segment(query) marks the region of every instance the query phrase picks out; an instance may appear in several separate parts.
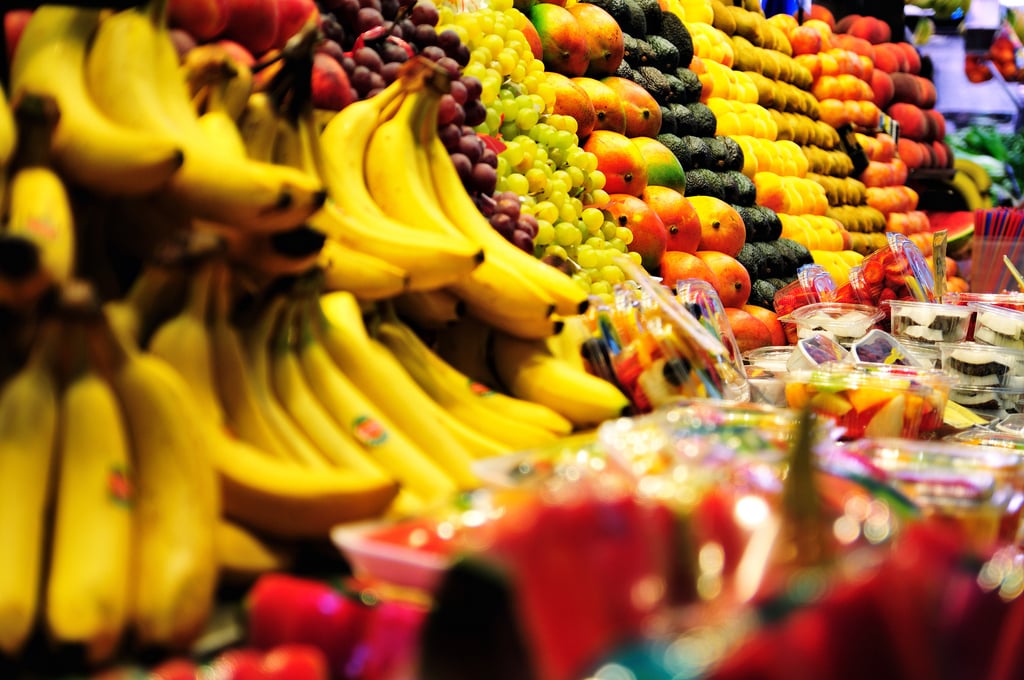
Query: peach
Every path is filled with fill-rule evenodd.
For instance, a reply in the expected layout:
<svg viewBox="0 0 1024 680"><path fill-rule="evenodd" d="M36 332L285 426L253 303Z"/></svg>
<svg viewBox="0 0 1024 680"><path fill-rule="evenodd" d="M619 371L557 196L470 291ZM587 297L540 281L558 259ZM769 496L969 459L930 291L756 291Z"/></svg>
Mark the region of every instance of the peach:
<svg viewBox="0 0 1024 680"><path fill-rule="evenodd" d="M255 56L259 56L272 49L277 38L279 15L279 6L277 0L226 0L228 16L228 21L223 34L226 37L239 43Z"/></svg>
<svg viewBox="0 0 1024 680"><path fill-rule="evenodd" d="M278 0L278 28L273 47L283 48L289 39L300 31L307 23L319 21L319 9L314 0Z"/></svg>
<svg viewBox="0 0 1024 680"><path fill-rule="evenodd" d="M874 17L864 16L852 22L846 32L856 37L864 39L873 44L888 43L891 39L891 29L887 23Z"/></svg>
<svg viewBox="0 0 1024 680"><path fill-rule="evenodd" d="M184 29L199 41L206 41L218 37L228 28L230 7L229 0L168 0L168 18L170 26Z"/></svg>
<svg viewBox="0 0 1024 680"><path fill-rule="evenodd" d="M906 42L895 43L897 48L901 49L907 62L907 71L916 75L920 73L922 64L920 55L913 44Z"/></svg>
<svg viewBox="0 0 1024 680"><path fill-rule="evenodd" d="M944 116L938 111L934 109L928 109L923 111L924 115L928 118L931 133L929 137L932 140L943 141L946 136L946 122Z"/></svg>
<svg viewBox="0 0 1024 680"><path fill-rule="evenodd" d="M789 37L793 53L793 56L817 54L823 51L823 46L820 33L812 27L800 26L792 30Z"/></svg>
<svg viewBox="0 0 1024 680"><path fill-rule="evenodd" d="M936 161L936 167L943 168L947 168L952 167L953 155L944 141L936 140L931 143L931 147L934 152Z"/></svg>
<svg viewBox="0 0 1024 680"><path fill-rule="evenodd" d="M925 166L926 161L930 162L930 158L921 147L920 143L905 137L901 136L897 142L897 153L904 161L909 168L913 169L920 168Z"/></svg>
<svg viewBox="0 0 1024 680"><path fill-rule="evenodd" d="M809 14L809 18L825 22L833 31L835 30L836 22L832 12L827 8L818 4L812 4Z"/></svg>
<svg viewBox="0 0 1024 680"><path fill-rule="evenodd" d="M892 73L900 71L901 59L901 55L898 55L886 45L875 45L875 61L874 59L875 70L885 71L887 73Z"/></svg>
<svg viewBox="0 0 1024 680"><path fill-rule="evenodd" d="M834 33L848 33L850 26L856 21L862 18L862 15L857 14L850 14L843 17L837 21L834 27Z"/></svg>
<svg viewBox="0 0 1024 680"><path fill-rule="evenodd" d="M351 86L346 72L339 62L333 57L325 53L317 52L314 56L313 61L311 87L312 101L315 108L333 111L338 111L354 101L358 98Z"/></svg>
<svg viewBox="0 0 1024 680"><path fill-rule="evenodd" d="M926 139L929 127L928 120L921 109L913 104L905 103L894 103L888 109L888 114L900 124L901 134L911 139L922 141Z"/></svg>
<svg viewBox="0 0 1024 680"><path fill-rule="evenodd" d="M887 107L893 99L894 95L894 83L889 73L879 69L875 69L872 73L870 83L873 94L872 100L878 107L883 108Z"/></svg>

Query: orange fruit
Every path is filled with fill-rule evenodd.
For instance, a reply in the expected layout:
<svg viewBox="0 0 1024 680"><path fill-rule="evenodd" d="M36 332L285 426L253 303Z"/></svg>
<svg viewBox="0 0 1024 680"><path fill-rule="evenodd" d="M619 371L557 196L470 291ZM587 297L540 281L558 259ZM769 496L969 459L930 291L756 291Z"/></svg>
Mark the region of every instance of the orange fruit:
<svg viewBox="0 0 1024 680"><path fill-rule="evenodd" d="M701 236L700 219L690 201L680 192L670 188L656 185L648 185L640 198L660 216L667 232L666 250L695 253L699 245Z"/></svg>
<svg viewBox="0 0 1024 680"><path fill-rule="evenodd" d="M606 130L595 130L586 140L582 148L596 156L598 161L598 168L606 177L604 190L609 193L624 193L639 197L647 186L647 167L639 148L626 135Z"/></svg>
<svg viewBox="0 0 1024 680"><path fill-rule="evenodd" d="M587 2L579 2L567 7L585 29L589 62L586 74L598 77L614 74L619 67L624 57L624 45L623 32L617 21L603 8Z"/></svg>
<svg viewBox="0 0 1024 680"><path fill-rule="evenodd" d="M570 80L586 92L591 101L596 115L596 119L593 129L602 130L608 130L622 134L625 133L625 108L617 93L599 80L587 77L577 77ZM585 135L578 134L580 139L584 139Z"/></svg>
<svg viewBox="0 0 1024 680"><path fill-rule="evenodd" d="M741 353L745 353L751 350L772 345L772 335L770 330L761 320L742 308L726 306L724 311L731 327Z"/></svg>
<svg viewBox="0 0 1024 680"><path fill-rule="evenodd" d="M540 38L544 63L548 71L555 71L571 77L584 75L590 63L586 29L567 8L551 3L537 3L530 9L530 18Z"/></svg>
<svg viewBox="0 0 1024 680"><path fill-rule="evenodd" d="M656 137L660 131L662 120L661 108L657 101L643 86L628 79L616 76L609 76L600 80L613 89L618 95L623 104L625 111L625 135L629 137Z"/></svg>
<svg viewBox="0 0 1024 680"><path fill-rule="evenodd" d="M552 113L563 115L568 115L576 119L578 127L577 132L579 139L585 139L594 130L596 123L596 112L593 104L587 92L571 79L554 71L545 73L546 82L554 88L555 99L552 109Z"/></svg>
<svg viewBox="0 0 1024 680"><path fill-rule="evenodd" d="M716 280L714 274L704 261L694 254L679 251L667 250L663 255L660 263L658 272L664 284L674 289L677 281L689 279L703 280L715 286Z"/></svg>
<svg viewBox="0 0 1024 680"><path fill-rule="evenodd" d="M703 250L712 250L721 252L731 256L738 254L746 239L746 229L743 221L738 213L731 205L720 199L708 196L696 196L688 198L697 214L701 225L701 239L698 249Z"/></svg>
<svg viewBox="0 0 1024 680"><path fill-rule="evenodd" d="M775 312L766 308L755 305L746 304L740 307L766 325L771 335L771 344L779 346L788 344L784 329Z"/></svg>
<svg viewBox="0 0 1024 680"><path fill-rule="evenodd" d="M658 214L640 198L627 194L610 194L608 203L604 207L616 225L628 228L634 236L628 246L630 252L640 253L642 266L650 272L655 271L659 266L666 247L668 234L665 226Z"/></svg>
<svg viewBox="0 0 1024 680"><path fill-rule="evenodd" d="M707 250L699 250L695 255L705 263L714 275L714 279L711 283L718 293L725 307L740 307L748 302L751 286L750 276L745 267L734 258L722 252Z"/></svg>

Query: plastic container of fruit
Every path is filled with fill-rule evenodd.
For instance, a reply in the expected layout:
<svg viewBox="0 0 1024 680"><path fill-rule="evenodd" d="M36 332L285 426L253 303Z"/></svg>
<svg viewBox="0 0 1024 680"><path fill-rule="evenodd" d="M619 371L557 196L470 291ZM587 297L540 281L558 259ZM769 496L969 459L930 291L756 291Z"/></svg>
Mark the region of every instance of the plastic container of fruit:
<svg viewBox="0 0 1024 680"><path fill-rule="evenodd" d="M851 448L886 473L892 484L912 499L925 514L943 517L961 524L977 546L986 546L998 541L1011 541L1017 536L1024 499L1024 458L1004 448L981 446L949 441L927 441L898 438L878 438L852 443Z"/></svg>
<svg viewBox="0 0 1024 680"><path fill-rule="evenodd" d="M983 417L994 419L1005 417L1009 412L1018 410L1024 398L1024 391L1012 388L988 387L981 387L970 385L954 385L950 391L949 400L970 409L974 412Z"/></svg>
<svg viewBox="0 0 1024 680"><path fill-rule="evenodd" d="M973 338L976 342L1014 349L1024 349L1024 312L994 305L979 303L971 303L967 306L975 313Z"/></svg>
<svg viewBox="0 0 1024 680"><path fill-rule="evenodd" d="M787 315L799 308L808 305L831 300L831 296L836 288L836 282L823 266L815 264L803 265L798 271L795 280L776 291L773 297L774 310L779 317ZM795 327L783 326L790 344L795 344L798 340Z"/></svg>
<svg viewBox="0 0 1024 680"><path fill-rule="evenodd" d="M803 339L818 333L824 334L842 345L847 347L865 335L884 317L884 313L876 307L865 305L842 303L823 302L804 306L779 318L781 322L795 326L798 338Z"/></svg>
<svg viewBox="0 0 1024 680"><path fill-rule="evenodd" d="M941 353L937 345L932 343L923 343L903 339L899 342L911 357L912 356L918 365L933 368L941 368Z"/></svg>
<svg viewBox="0 0 1024 680"><path fill-rule="evenodd" d="M850 354L848 350L826 334L818 332L798 341L794 350L787 364L787 370L812 370L820 365L848 360Z"/></svg>
<svg viewBox="0 0 1024 680"><path fill-rule="evenodd" d="M874 329L865 336L854 343L850 353L852 358L859 363L865 363L908 366L926 368L925 364L919 361L901 342L891 335L880 329Z"/></svg>
<svg viewBox="0 0 1024 680"><path fill-rule="evenodd" d="M935 301L934 278L920 249L903 234L886 233L887 245L866 256L859 265L851 270L849 282L835 291L835 299L840 300L878 305L885 300L908 300ZM883 310L888 322L887 310Z"/></svg>
<svg viewBox="0 0 1024 680"><path fill-rule="evenodd" d="M370 522L336 526L331 532L331 540L345 557L357 577L378 579L391 584L433 592L438 585L456 550L453 534L433 520L418 519L400 523Z"/></svg>
<svg viewBox="0 0 1024 680"><path fill-rule="evenodd" d="M783 346L770 346L762 347L747 351L743 355L746 364L750 367L760 368L769 371L778 371L782 372L787 370L787 362L794 351L794 346L785 345ZM751 373L748 369L748 379Z"/></svg>
<svg viewBox="0 0 1024 680"><path fill-rule="evenodd" d="M1024 434L993 430L986 426L976 426L965 430L954 433L944 438L945 441L952 441L975 446L996 447L1013 451L1019 456L1024 455Z"/></svg>
<svg viewBox="0 0 1024 680"><path fill-rule="evenodd" d="M786 374L785 394L788 407L796 409L809 408L818 415L829 418L843 429L843 439L857 439L863 437L902 437L913 438L940 427L951 384L941 371L903 367L873 365L870 370L854 364L838 363L822 366L812 371L799 371Z"/></svg>
<svg viewBox="0 0 1024 680"><path fill-rule="evenodd" d="M961 342L957 343L938 343L942 369L955 380L958 386L963 387L996 388L1024 390L1024 351L975 342Z"/></svg>
<svg viewBox="0 0 1024 680"><path fill-rule="evenodd" d="M974 303L992 305L1024 312L1024 293L1020 292L990 293L949 292L943 295L941 299L942 303L964 306ZM972 317L969 324L966 337L969 340L973 339L974 327L974 318Z"/></svg>
<svg viewBox="0 0 1024 680"><path fill-rule="evenodd" d="M890 300L882 306L888 306L890 313L891 334L901 340L905 339L925 343L950 342L959 342L965 340L973 311L969 307L957 305L901 300Z"/></svg>
<svg viewBox="0 0 1024 680"><path fill-rule="evenodd" d="M786 383L782 377L786 370L774 371L755 366L747 365L747 378L751 392L750 403L767 405L777 407L786 407L784 387Z"/></svg>

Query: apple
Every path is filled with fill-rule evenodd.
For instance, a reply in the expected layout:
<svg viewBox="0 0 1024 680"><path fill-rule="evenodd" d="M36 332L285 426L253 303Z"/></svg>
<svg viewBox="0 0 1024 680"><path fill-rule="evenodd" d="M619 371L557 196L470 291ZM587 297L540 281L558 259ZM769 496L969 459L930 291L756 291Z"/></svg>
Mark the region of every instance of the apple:
<svg viewBox="0 0 1024 680"><path fill-rule="evenodd" d="M183 29L193 36L197 41L207 41L215 38L225 31L229 23L229 0L168 0L169 25Z"/></svg>
<svg viewBox="0 0 1024 680"><path fill-rule="evenodd" d="M273 48L278 35L279 9L278 0L226 0L228 7L228 21L224 36L239 43L255 56L259 56Z"/></svg>
<svg viewBox="0 0 1024 680"><path fill-rule="evenodd" d="M314 0L278 0L278 11L277 32L273 47L283 48L289 39L300 31L304 25L311 21L319 21L319 9Z"/></svg>
<svg viewBox="0 0 1024 680"><path fill-rule="evenodd" d="M5 12L3 19L3 26L5 43L7 54L7 63L12 64L15 50L21 35L32 14L32 10L26 9L13 9Z"/></svg>
<svg viewBox="0 0 1024 680"><path fill-rule="evenodd" d="M357 99L356 95L350 84L348 76L341 64L333 57L323 52L317 52L314 56L312 75L312 99L314 108L336 111L340 110Z"/></svg>

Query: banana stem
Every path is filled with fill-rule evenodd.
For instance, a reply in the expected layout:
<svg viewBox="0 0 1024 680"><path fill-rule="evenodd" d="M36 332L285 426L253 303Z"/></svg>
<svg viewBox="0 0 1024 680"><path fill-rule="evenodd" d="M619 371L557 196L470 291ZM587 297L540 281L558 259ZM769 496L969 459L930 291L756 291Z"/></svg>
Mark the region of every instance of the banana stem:
<svg viewBox="0 0 1024 680"><path fill-rule="evenodd" d="M207 320L212 289L212 284L214 273L214 268L212 260L206 260L198 264L198 270L194 273L185 307L186 313L201 321L205 324Z"/></svg>
<svg viewBox="0 0 1024 680"><path fill-rule="evenodd" d="M271 336L284 305L285 301L284 297L278 294L266 303L264 309L260 311L259 315L255 324L247 335L247 343L250 350L250 357L253 353L251 349L257 349L261 347L265 349L270 341Z"/></svg>

